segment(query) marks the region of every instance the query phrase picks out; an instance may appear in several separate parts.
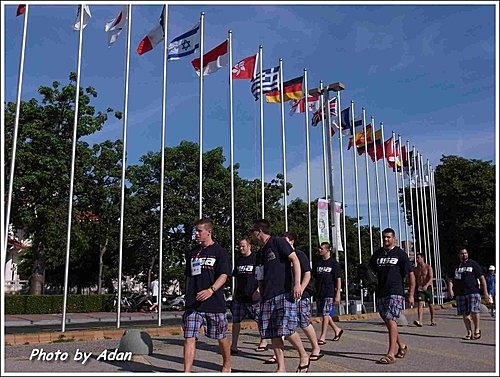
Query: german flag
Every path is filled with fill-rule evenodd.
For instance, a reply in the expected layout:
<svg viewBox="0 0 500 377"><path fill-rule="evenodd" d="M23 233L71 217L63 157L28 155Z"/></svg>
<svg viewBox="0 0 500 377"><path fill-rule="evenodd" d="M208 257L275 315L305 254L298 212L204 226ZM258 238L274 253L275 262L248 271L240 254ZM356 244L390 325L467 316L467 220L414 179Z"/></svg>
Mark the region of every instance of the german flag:
<svg viewBox="0 0 500 377"><path fill-rule="evenodd" d="M303 76L301 76L296 78L283 82L284 94L284 101L288 101L296 99L301 99L303 95L302 87L303 83ZM271 103L281 103L280 92L279 90L275 90L267 93L266 96L266 102Z"/></svg>

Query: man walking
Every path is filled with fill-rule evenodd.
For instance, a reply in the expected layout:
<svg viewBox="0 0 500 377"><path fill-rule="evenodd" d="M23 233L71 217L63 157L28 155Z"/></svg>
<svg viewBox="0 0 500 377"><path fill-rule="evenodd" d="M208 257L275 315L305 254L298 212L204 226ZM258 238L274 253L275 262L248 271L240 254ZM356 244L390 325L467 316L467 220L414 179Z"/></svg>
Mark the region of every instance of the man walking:
<svg viewBox="0 0 500 377"><path fill-rule="evenodd" d="M468 250L464 247L460 247L458 251L458 255L460 262L455 268L453 272L450 276L454 276L448 282L448 291L451 299L456 295L457 314L462 316L467 333L462 339L467 340L476 340L481 338L480 319L481 292L485 300L489 300L486 287L486 281L484 277L483 270L477 262L469 258ZM481 291L478 282L479 279L481 286ZM474 325L474 332L471 326Z"/></svg>
<svg viewBox="0 0 500 377"><path fill-rule="evenodd" d="M409 295L408 300L411 308L414 304L415 278L412 265L406 253L400 248L396 246L395 232L392 228L387 228L382 231L383 241L383 247L376 251L371 257L369 263L370 268L377 274L378 283L376 294L376 303L379 315L384 321L389 333L389 345L387 354L380 359L377 363L384 364L391 364L395 362L397 358L404 358L408 352L408 347L403 341L398 331L397 322L400 316L404 301L404 279L406 274L409 282ZM397 352L395 347L398 346Z"/></svg>
<svg viewBox="0 0 500 377"><path fill-rule="evenodd" d="M487 290L489 296L489 300L491 315L493 317L495 317L495 307L496 285L496 281L495 266L491 265L490 264L488 271L488 275L486 276Z"/></svg>
<svg viewBox="0 0 500 377"><path fill-rule="evenodd" d="M186 265L185 274L187 278L186 287L186 310L183 315L184 347L184 372L191 372L196 350L196 340L201 326L205 324L205 333L207 337L218 340L220 352L223 359L222 372L231 372L230 351L230 341L226 337L226 332L228 328L228 323L226 313L226 305L222 288L230 274L231 270L226 250L213 240L212 236L213 228L213 221L207 218L199 220L196 224L196 238L201 245L186 253Z"/></svg>
<svg viewBox="0 0 500 377"><path fill-rule="evenodd" d="M257 272L257 279L262 278L261 303L261 308L259 320L259 327L261 334L261 338L271 339L277 363L277 372L286 372L284 357L284 343L282 337L286 338L298 352L300 360L296 372L304 373L308 371L310 362L309 357L304 348L300 336L296 333L297 323L297 306L296 301L301 298L302 290L300 279L302 273L297 255L290 245L283 238L270 235L270 225L267 220L262 219L255 222L251 230L253 236L262 246L260 253L261 260L259 270L263 269L263 277Z"/></svg>
<svg viewBox="0 0 500 377"><path fill-rule="evenodd" d="M416 258L417 265L414 270L417 290L416 295L418 303L417 311L418 315L418 320L414 321L414 324L418 327L422 327L422 320L425 302L428 306L430 315L430 326L436 326L436 323L434 319L433 292L432 284L433 280L433 268L425 262L423 253L417 253Z"/></svg>

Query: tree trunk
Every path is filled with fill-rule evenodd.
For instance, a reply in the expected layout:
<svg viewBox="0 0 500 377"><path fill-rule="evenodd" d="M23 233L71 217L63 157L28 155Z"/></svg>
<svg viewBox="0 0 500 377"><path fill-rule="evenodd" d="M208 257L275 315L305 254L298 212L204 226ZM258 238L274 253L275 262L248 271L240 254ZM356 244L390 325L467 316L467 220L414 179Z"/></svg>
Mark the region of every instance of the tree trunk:
<svg viewBox="0 0 500 377"><path fill-rule="evenodd" d="M105 245L101 245L100 249L99 258L99 263L98 282L98 294L102 294L102 278L103 260L103 256L107 250L108 243L109 241L109 237L106 237Z"/></svg>
<svg viewBox="0 0 500 377"><path fill-rule="evenodd" d="M32 273L30 277L30 285L29 294L34 295L39 295L43 294L44 286L45 274L44 251L43 245L41 241L35 247L34 254L34 258L32 268Z"/></svg>

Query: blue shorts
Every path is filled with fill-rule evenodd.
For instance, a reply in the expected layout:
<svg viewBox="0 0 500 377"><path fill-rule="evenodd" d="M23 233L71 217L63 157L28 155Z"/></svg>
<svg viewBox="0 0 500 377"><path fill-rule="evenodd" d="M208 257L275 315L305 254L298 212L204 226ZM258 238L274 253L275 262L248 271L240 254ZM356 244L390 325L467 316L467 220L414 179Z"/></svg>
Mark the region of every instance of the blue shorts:
<svg viewBox="0 0 500 377"><path fill-rule="evenodd" d="M200 327L204 324L205 334L208 338L215 339L225 339L228 327L228 323L226 313L216 313L200 312L193 309L189 309L184 312L183 317L183 324L184 338L197 338L198 336Z"/></svg>
<svg viewBox="0 0 500 377"><path fill-rule="evenodd" d="M394 295L390 295L382 298L377 298L376 303L378 312L380 316L384 321L393 320L395 321L400 318L401 311L403 307L404 300L404 296Z"/></svg>
<svg viewBox="0 0 500 377"><path fill-rule="evenodd" d="M476 294L472 294L461 296L456 296L457 312L458 315L467 315L471 313L479 313L480 311L481 295L477 293Z"/></svg>
<svg viewBox="0 0 500 377"><path fill-rule="evenodd" d="M298 325L297 308L297 304L290 294L282 294L261 302L261 307L259 319L259 324L260 336L264 339L284 337L288 336L294 333Z"/></svg>
<svg viewBox="0 0 500 377"><path fill-rule="evenodd" d="M233 300L231 304L232 322L237 324L247 317L253 320L258 321L259 316L260 312L260 302L254 303L250 303L242 302L238 300Z"/></svg>
<svg viewBox="0 0 500 377"><path fill-rule="evenodd" d="M300 328L305 328L310 325L311 311L310 299L308 298L302 298L304 299L300 299L297 303L298 323L298 324Z"/></svg>
<svg viewBox="0 0 500 377"><path fill-rule="evenodd" d="M332 297L327 297L319 299L318 298L317 305L317 315L320 316L331 316L335 315L335 311L334 298Z"/></svg>

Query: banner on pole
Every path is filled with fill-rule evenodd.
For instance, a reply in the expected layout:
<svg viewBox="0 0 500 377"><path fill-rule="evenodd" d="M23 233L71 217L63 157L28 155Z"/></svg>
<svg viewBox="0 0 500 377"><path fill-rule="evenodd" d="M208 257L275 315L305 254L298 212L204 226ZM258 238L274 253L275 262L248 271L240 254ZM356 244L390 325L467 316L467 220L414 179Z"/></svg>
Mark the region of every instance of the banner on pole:
<svg viewBox="0 0 500 377"><path fill-rule="evenodd" d="M317 216L318 238L319 244L326 242L330 243L329 228L329 223L328 208L329 204L327 200L319 198L321 199L318 199L317 210L318 215Z"/></svg>

